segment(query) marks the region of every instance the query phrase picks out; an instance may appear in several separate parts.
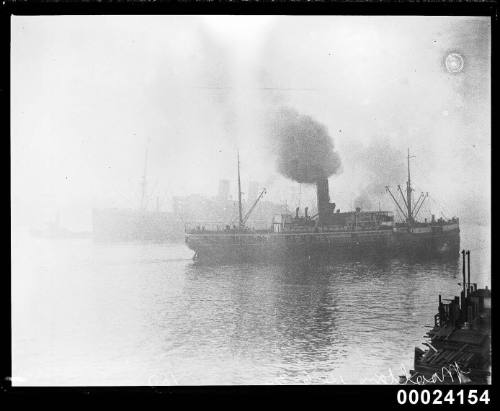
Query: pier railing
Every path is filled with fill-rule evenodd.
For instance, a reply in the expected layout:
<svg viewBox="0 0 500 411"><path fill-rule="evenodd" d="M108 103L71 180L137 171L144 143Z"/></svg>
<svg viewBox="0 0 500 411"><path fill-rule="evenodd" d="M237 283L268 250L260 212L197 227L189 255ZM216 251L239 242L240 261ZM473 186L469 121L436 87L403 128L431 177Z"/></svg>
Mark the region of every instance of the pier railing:
<svg viewBox="0 0 500 411"><path fill-rule="evenodd" d="M443 303L439 295L439 308L438 313L434 317L434 324L437 329L447 325L451 325L455 327L461 326L465 323L472 325L479 320L481 316L489 318L491 294L489 289L477 290L477 284L473 283L467 290L467 294L461 293L461 297L456 297L452 300L445 300L449 303Z"/></svg>

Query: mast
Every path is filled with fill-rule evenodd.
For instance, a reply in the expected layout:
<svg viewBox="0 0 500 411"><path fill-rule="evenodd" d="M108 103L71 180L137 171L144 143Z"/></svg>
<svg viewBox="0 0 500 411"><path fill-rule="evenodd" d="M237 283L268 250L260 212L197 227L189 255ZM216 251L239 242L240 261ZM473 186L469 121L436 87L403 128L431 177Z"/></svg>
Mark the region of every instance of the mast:
<svg viewBox="0 0 500 411"><path fill-rule="evenodd" d="M386 190L390 195L396 205L401 212L406 221L409 226L414 223L417 215L421 208L421 207L428 195L422 193L415 204L412 203L412 195L413 189L411 185L410 159L416 156L410 156L410 151L408 147L407 163L408 175L408 179L406 185L406 198L404 195L402 190L400 186L397 187L402 199L402 205L395 197L390 190L388 186L386 186Z"/></svg>
<svg viewBox="0 0 500 411"><path fill-rule="evenodd" d="M141 188L142 188L141 197L140 210L145 212L146 206L145 202L146 198L147 180L147 169L148 153L148 149L146 146L145 155L144 172L142 178Z"/></svg>
<svg viewBox="0 0 500 411"><path fill-rule="evenodd" d="M239 216L239 229L243 228L243 224L242 207L242 199L241 194L242 196L241 189L240 170L239 150L237 153L238 174L238 196Z"/></svg>
<svg viewBox="0 0 500 411"><path fill-rule="evenodd" d="M412 199L411 201L412 193L411 181L410 170L410 152L408 147L408 155L407 159L408 163L408 171L407 192L406 204L407 208L407 215L408 223L412 223L413 221L412 208Z"/></svg>

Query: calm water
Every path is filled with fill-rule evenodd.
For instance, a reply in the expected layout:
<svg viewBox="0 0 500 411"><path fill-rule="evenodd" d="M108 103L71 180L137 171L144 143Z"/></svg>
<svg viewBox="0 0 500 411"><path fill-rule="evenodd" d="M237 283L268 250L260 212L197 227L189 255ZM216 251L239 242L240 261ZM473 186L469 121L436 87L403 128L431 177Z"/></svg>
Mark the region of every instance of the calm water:
<svg viewBox="0 0 500 411"><path fill-rule="evenodd" d="M149 385L274 384L373 383L376 376L402 375L402 367L412 368L414 346L420 345L437 309L438 294L451 298L460 291L461 267L459 260L426 262L397 260L348 262L321 264L196 266L191 260L192 252L182 244L119 244L111 245L95 244L90 240L45 240L14 232L12 242L13 376L17 385ZM490 285L489 227L463 226L462 246L472 250L471 263L472 278L479 286Z"/></svg>

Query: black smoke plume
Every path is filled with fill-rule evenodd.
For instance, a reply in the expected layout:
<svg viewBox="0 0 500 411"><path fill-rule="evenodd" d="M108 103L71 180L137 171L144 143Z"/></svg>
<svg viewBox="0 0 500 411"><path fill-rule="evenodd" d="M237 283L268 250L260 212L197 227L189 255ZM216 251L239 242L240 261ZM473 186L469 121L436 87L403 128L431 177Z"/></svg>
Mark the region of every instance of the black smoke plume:
<svg viewBox="0 0 500 411"><path fill-rule="evenodd" d="M339 172L341 167L341 161L338 153L334 151L333 140L329 135L325 126L319 123L309 116L303 115L290 108L282 108L270 121L270 131L273 143L273 149L277 156L277 166L280 173L285 176L300 183L312 184L323 178L327 178L332 175Z"/></svg>

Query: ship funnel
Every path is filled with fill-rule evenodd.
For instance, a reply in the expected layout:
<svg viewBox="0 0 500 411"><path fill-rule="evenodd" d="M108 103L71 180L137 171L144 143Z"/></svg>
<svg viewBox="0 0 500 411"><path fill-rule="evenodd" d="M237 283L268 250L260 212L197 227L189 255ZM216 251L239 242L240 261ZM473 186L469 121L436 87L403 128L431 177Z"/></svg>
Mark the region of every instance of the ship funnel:
<svg viewBox="0 0 500 411"><path fill-rule="evenodd" d="M318 221L320 225L325 223L327 221L327 217L329 213L330 203L328 180L327 178L321 178L316 182L317 190L317 199L318 217Z"/></svg>
<svg viewBox="0 0 500 411"><path fill-rule="evenodd" d="M296 210L296 218L299 218L299 207L297 207Z"/></svg>
<svg viewBox="0 0 500 411"><path fill-rule="evenodd" d="M305 217L307 220L308 216L308 207L305 207L304 214L305 212Z"/></svg>

